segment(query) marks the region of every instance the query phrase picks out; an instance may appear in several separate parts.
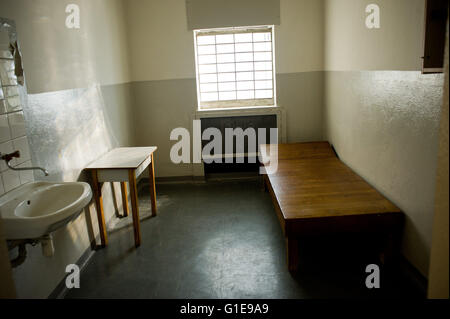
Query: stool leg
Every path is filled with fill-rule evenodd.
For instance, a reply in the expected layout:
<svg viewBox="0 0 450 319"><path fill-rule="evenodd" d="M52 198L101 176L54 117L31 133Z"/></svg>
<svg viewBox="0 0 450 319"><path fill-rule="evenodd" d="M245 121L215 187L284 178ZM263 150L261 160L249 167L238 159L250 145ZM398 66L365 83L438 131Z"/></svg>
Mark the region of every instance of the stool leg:
<svg viewBox="0 0 450 319"><path fill-rule="evenodd" d="M123 212L123 217L127 217L129 214L128 197L127 191L126 182L121 182L121 192L122 196Z"/></svg>
<svg viewBox="0 0 450 319"><path fill-rule="evenodd" d="M108 242L107 237L105 220L104 216L103 205L101 185L98 180L97 170L91 170L92 182L92 186L94 198L95 202L99 228L101 243L101 247L106 247Z"/></svg>

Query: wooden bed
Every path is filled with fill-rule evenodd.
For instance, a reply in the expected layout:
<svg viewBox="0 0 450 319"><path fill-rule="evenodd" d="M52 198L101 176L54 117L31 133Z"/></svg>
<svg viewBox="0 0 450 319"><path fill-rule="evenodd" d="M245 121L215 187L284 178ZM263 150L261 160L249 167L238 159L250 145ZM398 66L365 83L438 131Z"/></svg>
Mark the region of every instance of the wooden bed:
<svg viewBox="0 0 450 319"><path fill-rule="evenodd" d="M404 221L404 216L400 209L393 204L347 166L341 162L328 142L309 142L311 143L278 144L278 169L275 173L264 175L264 182L271 195L286 240L288 269L292 271L297 270L299 261L298 252L299 241L302 237L326 235L342 233L376 233L384 240L383 257L384 261L393 260L398 251L401 233ZM267 165L271 161L269 145L260 145L261 154L269 154L261 161Z"/></svg>

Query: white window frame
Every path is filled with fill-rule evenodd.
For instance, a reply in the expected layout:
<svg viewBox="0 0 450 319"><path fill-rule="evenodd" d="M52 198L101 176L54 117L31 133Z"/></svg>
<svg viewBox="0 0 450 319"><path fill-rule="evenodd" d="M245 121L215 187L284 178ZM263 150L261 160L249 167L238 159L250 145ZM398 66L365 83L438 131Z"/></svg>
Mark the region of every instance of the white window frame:
<svg viewBox="0 0 450 319"><path fill-rule="evenodd" d="M198 110L224 109L231 108L260 107L276 107L276 82L275 59L275 50L274 27L273 25L265 25L263 26L257 26L235 27L225 28L203 29L193 31L194 37L195 60L197 91ZM258 32L271 32L271 49L272 57L271 61L272 65L272 98L237 99L233 100L201 101L201 96L199 66L199 59L197 39L198 36L227 34L250 33L255 33ZM216 74L219 74L217 67L218 64L216 59ZM255 84L255 78L252 79L253 85ZM217 50L214 54L217 60ZM253 73L258 72L253 69ZM256 52L252 49L251 53ZM251 62L255 63L254 58ZM221 82L216 81L217 85ZM252 45L255 43L252 39ZM256 92L257 89L252 89ZM239 72L234 71L235 74ZM235 80L234 83L239 82Z"/></svg>

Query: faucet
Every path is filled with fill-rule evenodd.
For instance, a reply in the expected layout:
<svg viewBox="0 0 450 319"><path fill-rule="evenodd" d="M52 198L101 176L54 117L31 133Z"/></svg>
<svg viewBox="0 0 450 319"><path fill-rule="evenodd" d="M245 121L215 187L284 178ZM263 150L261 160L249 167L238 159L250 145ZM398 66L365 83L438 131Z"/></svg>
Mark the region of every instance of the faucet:
<svg viewBox="0 0 450 319"><path fill-rule="evenodd" d="M20 168L16 167L12 167L10 164L10 161L14 158L18 158L20 157L20 153L17 149L17 151L12 152L14 153L4 154L0 153L0 159L4 160L6 163L7 167L11 169L16 171L31 170L40 170L47 176L49 175L48 171L46 169L39 167L24 167Z"/></svg>

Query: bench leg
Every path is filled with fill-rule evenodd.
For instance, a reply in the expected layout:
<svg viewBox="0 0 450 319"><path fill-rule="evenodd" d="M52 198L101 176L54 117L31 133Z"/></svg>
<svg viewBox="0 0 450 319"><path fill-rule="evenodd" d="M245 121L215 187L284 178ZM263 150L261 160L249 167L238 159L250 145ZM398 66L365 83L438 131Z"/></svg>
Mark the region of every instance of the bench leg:
<svg viewBox="0 0 450 319"><path fill-rule="evenodd" d="M397 265L399 261L400 256L401 236L399 232L391 232L386 235L385 240L385 244L382 252L380 257L382 265L390 269L391 269Z"/></svg>
<svg viewBox="0 0 450 319"><path fill-rule="evenodd" d="M288 270L291 272L294 272L298 270L299 258L299 249L298 240L294 238L286 238L287 259Z"/></svg>

